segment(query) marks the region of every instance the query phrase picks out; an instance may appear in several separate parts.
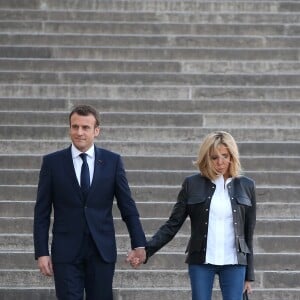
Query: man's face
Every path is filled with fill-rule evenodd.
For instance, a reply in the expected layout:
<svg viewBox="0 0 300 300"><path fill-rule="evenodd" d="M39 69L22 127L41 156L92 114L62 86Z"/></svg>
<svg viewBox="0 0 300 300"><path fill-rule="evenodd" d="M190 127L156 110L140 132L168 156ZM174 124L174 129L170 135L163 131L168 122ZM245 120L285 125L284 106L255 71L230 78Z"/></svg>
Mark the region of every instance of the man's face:
<svg viewBox="0 0 300 300"><path fill-rule="evenodd" d="M70 132L69 130L70 137L72 141L76 148L82 152L85 152L93 145L95 137L99 135L100 131L100 127L94 127L96 126L96 122L95 118L92 114L85 116L77 115L79 114L75 113L71 116L70 121Z"/></svg>

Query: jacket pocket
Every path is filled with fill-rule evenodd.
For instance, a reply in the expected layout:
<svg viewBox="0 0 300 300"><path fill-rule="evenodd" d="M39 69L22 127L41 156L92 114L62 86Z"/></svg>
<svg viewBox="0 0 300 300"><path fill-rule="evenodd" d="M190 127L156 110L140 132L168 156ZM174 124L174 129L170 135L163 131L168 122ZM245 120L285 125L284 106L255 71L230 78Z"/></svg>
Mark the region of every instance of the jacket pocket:
<svg viewBox="0 0 300 300"><path fill-rule="evenodd" d="M190 238L190 239L186 248L185 253L189 252L190 253L196 252L200 252L202 248L203 240L203 238Z"/></svg>
<svg viewBox="0 0 300 300"><path fill-rule="evenodd" d="M239 243L239 246L240 252L245 253L251 253L251 252L248 247L244 238L240 238L238 239Z"/></svg>
<svg viewBox="0 0 300 300"><path fill-rule="evenodd" d="M252 203L249 197L242 195L244 196L239 196L239 195L235 197L236 200L238 204L248 206L252 206Z"/></svg>

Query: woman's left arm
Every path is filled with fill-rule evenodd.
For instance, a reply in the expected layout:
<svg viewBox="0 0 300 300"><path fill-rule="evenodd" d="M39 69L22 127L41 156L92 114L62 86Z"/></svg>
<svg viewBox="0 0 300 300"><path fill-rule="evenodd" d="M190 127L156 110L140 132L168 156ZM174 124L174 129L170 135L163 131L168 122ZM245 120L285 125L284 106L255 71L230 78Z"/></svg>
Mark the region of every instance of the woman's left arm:
<svg viewBox="0 0 300 300"><path fill-rule="evenodd" d="M245 218L245 236L246 242L251 252L247 256L247 264L246 277L246 281L254 281L254 272L253 251L253 239L254 231L256 223L256 193L255 184L253 181L253 185L248 189L250 189L251 205L246 211Z"/></svg>

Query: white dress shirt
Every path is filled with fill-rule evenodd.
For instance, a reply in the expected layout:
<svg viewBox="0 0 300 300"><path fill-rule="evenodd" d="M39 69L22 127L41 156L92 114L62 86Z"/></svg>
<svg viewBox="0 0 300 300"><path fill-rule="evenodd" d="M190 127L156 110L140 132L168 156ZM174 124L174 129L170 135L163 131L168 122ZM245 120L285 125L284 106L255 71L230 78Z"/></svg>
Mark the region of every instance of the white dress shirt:
<svg viewBox="0 0 300 300"><path fill-rule="evenodd" d="M227 185L233 178L229 178L224 182L224 176L219 176L216 180L212 181L216 184L216 189L213 195L211 202L209 214L209 219L207 239L206 263L217 265L238 264L235 246L235 237L233 223L232 211L230 199L228 192Z"/></svg>
<svg viewBox="0 0 300 300"><path fill-rule="evenodd" d="M81 157L79 155L83 152L79 151L72 143L71 150L73 162L74 167L76 175L79 184L80 186L80 177L82 164L83 162ZM87 162L89 167L90 179L90 185L92 182L94 171L95 153L94 144L92 147L88 149L85 153L87 154Z"/></svg>

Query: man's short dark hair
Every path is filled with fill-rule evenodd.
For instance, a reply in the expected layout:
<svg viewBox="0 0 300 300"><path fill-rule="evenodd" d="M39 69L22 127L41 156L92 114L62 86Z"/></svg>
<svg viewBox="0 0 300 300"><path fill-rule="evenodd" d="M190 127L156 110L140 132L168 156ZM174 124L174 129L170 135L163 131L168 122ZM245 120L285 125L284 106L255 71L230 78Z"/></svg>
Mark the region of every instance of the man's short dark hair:
<svg viewBox="0 0 300 300"><path fill-rule="evenodd" d="M81 116L85 116L92 115L94 116L96 121L95 126L95 127L99 127L100 125L100 116L98 111L93 107L89 105L76 105L72 110L69 115L69 122L71 125L71 118L74 113L75 113Z"/></svg>

